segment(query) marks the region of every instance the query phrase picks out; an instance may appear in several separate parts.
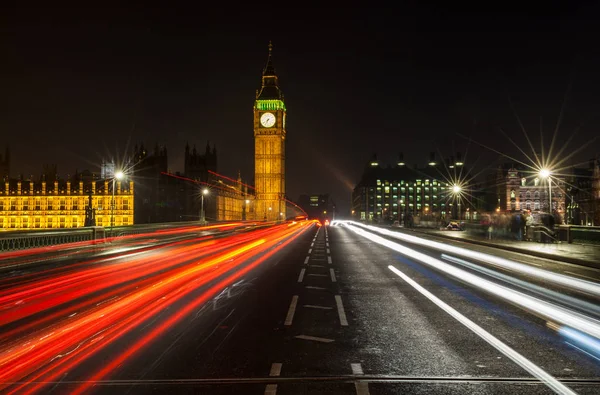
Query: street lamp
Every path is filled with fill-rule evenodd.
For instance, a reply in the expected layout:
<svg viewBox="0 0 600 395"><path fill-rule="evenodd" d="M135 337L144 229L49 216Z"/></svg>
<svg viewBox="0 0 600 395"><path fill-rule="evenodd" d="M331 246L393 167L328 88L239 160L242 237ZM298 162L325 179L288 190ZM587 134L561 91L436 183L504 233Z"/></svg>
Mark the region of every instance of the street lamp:
<svg viewBox="0 0 600 395"><path fill-rule="evenodd" d="M247 215L249 210L248 210L250 202L250 200L249 199L245 199L245 203L243 209L242 216L242 220L247 220L248 215Z"/></svg>
<svg viewBox="0 0 600 395"><path fill-rule="evenodd" d="M458 211L458 218L460 222L461 216L460 209L460 193L462 189L459 185L455 184L452 188L452 191L455 196L456 201L457 199Z"/></svg>
<svg viewBox="0 0 600 395"><path fill-rule="evenodd" d="M539 172L539 176L543 179L547 179L548 180L549 194L549 213L552 213L552 203L551 188L552 190L551 181L551 172L550 170L546 168L542 168Z"/></svg>
<svg viewBox="0 0 600 395"><path fill-rule="evenodd" d="M210 191L206 188L202 190L201 197L201 201L200 220L201 224L204 224L205 222L204 202L204 195L207 195L209 192Z"/></svg>
<svg viewBox="0 0 600 395"><path fill-rule="evenodd" d="M112 192L111 211L110 230L112 235L114 224L114 220L115 200L115 180L119 180L119 181L124 177L124 173L121 171L117 171L114 175L112 179Z"/></svg>

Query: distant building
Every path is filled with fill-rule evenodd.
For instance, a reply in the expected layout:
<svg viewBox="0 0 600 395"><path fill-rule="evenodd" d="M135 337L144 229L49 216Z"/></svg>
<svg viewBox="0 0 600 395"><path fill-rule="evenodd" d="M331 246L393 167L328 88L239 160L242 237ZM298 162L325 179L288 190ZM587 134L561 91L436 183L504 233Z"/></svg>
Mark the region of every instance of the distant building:
<svg viewBox="0 0 600 395"><path fill-rule="evenodd" d="M209 221L253 219L253 208L254 196L248 193L247 187L243 184L240 174L237 180L217 175L217 151L215 146L211 147L207 142L204 152L200 153L197 149L186 144L184 159L184 173L171 173L168 169L168 156L166 147L156 146L151 154L142 146L135 146L133 157L133 176L136 181L136 223L159 223L197 220L201 218L201 210L204 209L204 218ZM206 195L201 194L205 189L209 190Z"/></svg>
<svg viewBox="0 0 600 395"><path fill-rule="evenodd" d="M488 204L490 211L507 211L511 212L520 211L543 212L557 212L564 220L567 193L565 181L563 178L552 175L549 180L541 177L523 166L517 166L510 164L506 164L498 167L496 173L494 185L487 184L489 189L495 191L494 196L495 201L489 201ZM493 177L488 177L488 181L492 181ZM552 207L550 207L550 199L552 202Z"/></svg>
<svg viewBox="0 0 600 395"><path fill-rule="evenodd" d="M7 180L0 185L0 228L17 230L27 229L75 228L85 226L86 216L86 209L89 205L90 196L97 226L110 226L112 217L114 226L131 225L134 221L134 189L132 181L116 182L114 191L115 201L114 211L111 210L112 194L112 182L108 180L93 180L85 179L77 174L74 178L59 179L56 174L49 174L48 181L44 174L39 181L15 179Z"/></svg>
<svg viewBox="0 0 600 395"><path fill-rule="evenodd" d="M298 200L298 204L306 213L310 219L317 219L323 221L327 219L331 221L331 220L335 219L335 204L329 194L316 194L312 195L302 194Z"/></svg>
<svg viewBox="0 0 600 395"><path fill-rule="evenodd" d="M131 162L131 177L136 181L135 210L135 223L139 224L146 223L174 222L184 220L191 220L191 218L185 219L181 216L186 215L184 203L185 190L186 185L180 180L163 175L168 171L168 157L166 147L155 146L150 153L142 144L134 146Z"/></svg>
<svg viewBox="0 0 600 395"><path fill-rule="evenodd" d="M589 161L589 166L581 168L572 168L570 176L566 187L567 199L567 211L566 222L570 224L583 225L592 225L596 226L600 225L600 159L594 158Z"/></svg>
<svg viewBox="0 0 600 395"><path fill-rule="evenodd" d="M448 178L443 175L448 171L454 172L435 159L435 155L431 155L428 163L425 167L407 166L401 153L395 165L385 167L381 165L375 154L367 164L361 179L354 189L352 195L352 205L351 214L353 218L360 220L382 222L402 221L406 217L414 219L431 221L461 217L465 218L467 211L469 216L477 216L476 212L469 211L468 199L459 198L467 193L461 190L461 195L452 194ZM458 158L451 163L452 169L457 169L458 173L465 164Z"/></svg>

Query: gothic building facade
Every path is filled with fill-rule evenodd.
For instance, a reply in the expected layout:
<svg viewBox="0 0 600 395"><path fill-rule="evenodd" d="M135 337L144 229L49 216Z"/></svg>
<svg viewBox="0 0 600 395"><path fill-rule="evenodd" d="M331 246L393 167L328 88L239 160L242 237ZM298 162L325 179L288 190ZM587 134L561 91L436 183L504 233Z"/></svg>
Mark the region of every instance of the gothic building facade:
<svg viewBox="0 0 600 395"><path fill-rule="evenodd" d="M64 180L55 172L57 166L47 166L45 170L51 173L44 172L39 180L27 179L7 179L0 184L0 229L7 229L11 230L28 229L74 228L86 226L87 211L93 212L96 226L117 226L132 225L134 221L134 186L131 180L118 181L113 184L112 180L102 179L87 176L87 172L81 173L76 173L74 177L67 176Z"/></svg>

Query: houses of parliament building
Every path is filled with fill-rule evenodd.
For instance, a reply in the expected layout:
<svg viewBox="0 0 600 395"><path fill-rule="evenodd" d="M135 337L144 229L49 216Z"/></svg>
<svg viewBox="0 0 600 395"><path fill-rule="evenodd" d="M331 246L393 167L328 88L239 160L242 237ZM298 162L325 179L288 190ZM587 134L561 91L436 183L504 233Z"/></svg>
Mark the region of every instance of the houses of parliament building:
<svg viewBox="0 0 600 395"><path fill-rule="evenodd" d="M7 147L4 157L0 156L0 229L36 229L81 227L89 225L106 226L118 226L147 223L160 223L198 220L204 211L204 218L209 221L234 220L262 220L273 221L286 219L285 172L286 108L272 61L272 46L269 42L268 58L263 70L261 87L256 93L253 122L255 149L254 188L243 183L240 173L236 179L217 174L217 149L208 143L203 151L185 144L184 172L169 173L167 147L156 146L149 151L144 145L135 146L129 154L128 170L122 180L115 180L115 163L104 164L100 174L84 171L63 177L59 176L56 165L46 165L40 177L24 177L10 178L10 152Z"/></svg>

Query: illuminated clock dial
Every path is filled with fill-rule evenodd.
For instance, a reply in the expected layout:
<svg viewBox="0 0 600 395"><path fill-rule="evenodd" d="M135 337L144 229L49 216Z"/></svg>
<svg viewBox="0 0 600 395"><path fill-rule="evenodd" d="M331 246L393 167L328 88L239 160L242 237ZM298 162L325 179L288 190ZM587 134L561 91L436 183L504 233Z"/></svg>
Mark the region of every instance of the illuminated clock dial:
<svg viewBox="0 0 600 395"><path fill-rule="evenodd" d="M271 113L267 112L261 115L260 122L263 127L265 127L269 128L275 125L276 119L275 115Z"/></svg>

